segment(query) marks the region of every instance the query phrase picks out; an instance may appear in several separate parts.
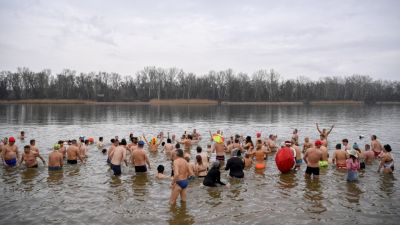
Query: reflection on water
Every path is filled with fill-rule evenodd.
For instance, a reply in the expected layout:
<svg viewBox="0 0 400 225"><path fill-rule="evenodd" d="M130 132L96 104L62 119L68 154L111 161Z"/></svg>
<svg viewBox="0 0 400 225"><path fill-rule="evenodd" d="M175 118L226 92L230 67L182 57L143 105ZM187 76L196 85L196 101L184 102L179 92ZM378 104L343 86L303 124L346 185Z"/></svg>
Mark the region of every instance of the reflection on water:
<svg viewBox="0 0 400 225"><path fill-rule="evenodd" d="M170 180L155 181L156 165L163 164L166 169L165 174L171 174L171 164L162 153L148 155L152 168L148 174L136 174L132 165L122 167L122 176L115 177L106 162L106 157L92 145L89 149L87 164L65 165L62 171L49 171L40 163L38 169L14 168L0 168L0 224L129 224L133 222L139 224L322 224L329 224L397 224L400 193L400 184L396 172L391 175L377 173L378 161L369 166L361 173L357 183L346 183L346 171L338 171L333 168L323 169L319 180L304 180L305 164L299 171L282 175L276 168L273 153L267 160L266 170L258 171L253 166L245 171L245 178L241 180L230 178L227 171L221 170L222 181L232 183L230 188L223 187L211 188L201 186L202 179L191 180L188 190L188 203L169 207ZM345 138L362 146L370 142L369 138L359 139L359 135L377 134L382 142L392 144L394 160L400 162L400 141L398 137L400 129L400 106L260 106L151 106L35 105L0 105L0 137L15 135L24 130L27 136L24 142L17 140L16 144L20 149L32 138L36 139L42 156L46 159L54 143L60 139L70 139L82 136L97 138L102 135L107 143L115 135L127 138L131 131L137 136L145 133L150 137L161 131L180 134L185 130L189 131L195 128L204 136L200 144L204 150L209 141L208 130L222 129L227 136L237 133L254 136L256 131L261 131L263 136L273 133L278 135L278 143L291 138L292 128L299 128L301 143L306 135L313 139L318 138L314 122L320 122L322 127L336 126L329 137L330 143L329 150L332 154L334 145ZM196 154L194 145L191 152L192 163Z"/></svg>

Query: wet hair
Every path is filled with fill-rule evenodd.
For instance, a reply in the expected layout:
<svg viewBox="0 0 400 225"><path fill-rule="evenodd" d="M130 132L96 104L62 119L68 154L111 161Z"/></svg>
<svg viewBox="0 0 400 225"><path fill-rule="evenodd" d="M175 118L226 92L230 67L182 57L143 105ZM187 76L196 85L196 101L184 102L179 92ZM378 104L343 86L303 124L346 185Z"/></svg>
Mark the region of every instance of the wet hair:
<svg viewBox="0 0 400 225"><path fill-rule="evenodd" d="M211 144L207 144L207 148L211 148Z"/></svg>
<svg viewBox="0 0 400 225"><path fill-rule="evenodd" d="M252 136L247 136L246 139L246 143L251 142L252 142L251 137Z"/></svg>
<svg viewBox="0 0 400 225"><path fill-rule="evenodd" d="M127 145L126 139L123 138L120 143L122 145Z"/></svg>
<svg viewBox="0 0 400 225"><path fill-rule="evenodd" d="M234 141L235 143L239 143L239 139L237 137Z"/></svg>
<svg viewBox="0 0 400 225"><path fill-rule="evenodd" d="M192 140L193 138L193 136L192 135L188 135L188 139Z"/></svg>
<svg viewBox="0 0 400 225"><path fill-rule="evenodd" d="M169 137L167 140L167 143L172 143L171 139Z"/></svg>
<svg viewBox="0 0 400 225"><path fill-rule="evenodd" d="M76 138L75 140L74 138L71 142L72 144L76 144L77 142Z"/></svg>
<svg viewBox="0 0 400 225"><path fill-rule="evenodd" d="M99 137L99 141L103 141L103 137Z"/></svg>
<svg viewBox="0 0 400 225"><path fill-rule="evenodd" d="M102 153L105 154L107 151L107 149L102 149Z"/></svg>
<svg viewBox="0 0 400 225"><path fill-rule="evenodd" d="M262 140L257 140L257 144L262 144Z"/></svg>
<svg viewBox="0 0 400 225"><path fill-rule="evenodd" d="M179 148L179 149L176 150L176 155L179 157L183 157L183 150Z"/></svg>
<svg viewBox="0 0 400 225"><path fill-rule="evenodd" d="M339 143L337 144L336 145L336 149L341 149L341 147L342 147L340 143Z"/></svg>
<svg viewBox="0 0 400 225"><path fill-rule="evenodd" d="M24 148L24 150L32 148L29 146L31 145L25 145Z"/></svg>
<svg viewBox="0 0 400 225"><path fill-rule="evenodd" d="M180 149L180 144L178 142L175 146L176 149Z"/></svg>
<svg viewBox="0 0 400 225"><path fill-rule="evenodd" d="M201 153L202 151L202 147L201 146L197 146L196 149L197 153Z"/></svg>
<svg viewBox="0 0 400 225"><path fill-rule="evenodd" d="M59 140L58 143L59 144L61 145L65 143L61 140Z"/></svg>
<svg viewBox="0 0 400 225"><path fill-rule="evenodd" d="M199 155L197 155L196 158L197 163L201 165L202 165L202 157Z"/></svg>
<svg viewBox="0 0 400 225"><path fill-rule="evenodd" d="M158 173L163 173L164 171L164 166L162 165L158 165L157 169Z"/></svg>
<svg viewBox="0 0 400 225"><path fill-rule="evenodd" d="M114 137L113 139L110 140L111 143L114 143L115 141Z"/></svg>
<svg viewBox="0 0 400 225"><path fill-rule="evenodd" d="M138 138L136 137L131 138L134 139L131 141L135 144L139 143L138 142Z"/></svg>
<svg viewBox="0 0 400 225"><path fill-rule="evenodd" d="M375 139L376 141L377 137L376 135L372 135L371 137L374 141Z"/></svg>
<svg viewBox="0 0 400 225"><path fill-rule="evenodd" d="M370 150L370 145L368 144L365 145L365 150L368 151L366 150Z"/></svg>
<svg viewBox="0 0 400 225"><path fill-rule="evenodd" d="M250 156L250 154L246 153L245 154L245 158L249 158Z"/></svg>
<svg viewBox="0 0 400 225"><path fill-rule="evenodd" d="M19 133L23 134L26 132L22 131Z"/></svg>
<svg viewBox="0 0 400 225"><path fill-rule="evenodd" d="M385 144L387 145L384 145L384 149L388 152L391 152L392 150L390 145L389 144Z"/></svg>
<svg viewBox="0 0 400 225"><path fill-rule="evenodd" d="M343 139L342 142L348 143L348 139Z"/></svg>
<svg viewBox="0 0 400 225"><path fill-rule="evenodd" d="M89 140L87 138L84 142L85 144L89 144Z"/></svg>
<svg viewBox="0 0 400 225"><path fill-rule="evenodd" d="M161 145L164 146L165 144L165 142L162 142Z"/></svg>
<svg viewBox="0 0 400 225"><path fill-rule="evenodd" d="M31 145L35 143L35 139L31 139L30 142Z"/></svg>

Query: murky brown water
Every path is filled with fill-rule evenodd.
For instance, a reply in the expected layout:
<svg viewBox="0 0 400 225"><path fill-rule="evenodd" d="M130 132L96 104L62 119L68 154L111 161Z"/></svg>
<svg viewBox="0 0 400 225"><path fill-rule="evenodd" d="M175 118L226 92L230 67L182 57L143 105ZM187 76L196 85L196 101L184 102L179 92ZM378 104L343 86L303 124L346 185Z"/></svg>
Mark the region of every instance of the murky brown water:
<svg viewBox="0 0 400 225"><path fill-rule="evenodd" d="M87 164L75 166L66 165L62 172L49 173L45 166L38 169L0 169L0 224L223 224L398 224L400 203L400 184L397 171L392 175L377 174L377 161L361 173L359 183L346 183L344 173L330 168L322 172L321 181L306 181L303 177L305 166L297 173L282 175L277 171L273 157L269 157L266 171L262 175L254 173L254 168L247 170L243 181L231 181L223 171L223 180L230 181L232 185L229 189L223 187L215 188L200 187L201 180L194 180L189 187L187 204L170 207L168 203L170 193L169 181L158 181L154 179L156 164L165 164L168 175L170 167L162 153L150 155L153 170L147 175L136 175L132 167L123 167L123 175L119 178L112 176L105 162L106 157L91 146ZM56 140L66 138L70 139L82 136L104 136L107 141L114 136L127 137L129 133L154 135L160 130L178 133L195 128L206 137L208 130L222 129L227 134L240 133L254 136L256 131L262 131L264 136L268 133L276 133L280 142L289 137L293 128L299 128L301 140L306 136L318 138L314 123L319 121L324 128L335 122L336 126L330 137L331 146L346 137L363 145L369 142L368 138L359 141L358 136L376 134L382 142L391 144L396 162L400 162L400 119L400 106L323 106L317 107L289 106L173 106L115 106L27 105L0 105L0 136L17 135L20 130L25 130L27 137L24 143L16 141L20 149L32 138L36 139L38 146L46 159L51 146ZM209 141L205 139L199 144L204 147Z"/></svg>

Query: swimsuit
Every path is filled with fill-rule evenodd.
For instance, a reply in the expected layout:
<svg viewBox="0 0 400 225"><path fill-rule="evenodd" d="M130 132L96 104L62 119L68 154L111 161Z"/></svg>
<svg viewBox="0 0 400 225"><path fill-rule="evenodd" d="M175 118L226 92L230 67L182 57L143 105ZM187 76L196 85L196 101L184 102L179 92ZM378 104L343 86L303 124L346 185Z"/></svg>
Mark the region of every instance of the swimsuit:
<svg viewBox="0 0 400 225"><path fill-rule="evenodd" d="M114 174L114 175L118 176L121 175L121 165L115 165L111 164L111 169L113 170Z"/></svg>
<svg viewBox="0 0 400 225"><path fill-rule="evenodd" d="M225 160L225 156L223 155L219 156L218 154L216 157L216 160L224 161Z"/></svg>
<svg viewBox="0 0 400 225"><path fill-rule="evenodd" d="M342 163L342 164L337 163L336 165L337 169L346 169L347 168L346 163Z"/></svg>
<svg viewBox="0 0 400 225"><path fill-rule="evenodd" d="M323 168L328 167L328 161L322 160L323 161L319 161L319 167L325 167Z"/></svg>
<svg viewBox="0 0 400 225"><path fill-rule="evenodd" d="M259 163L255 165L255 168L258 169L265 169L265 167L266 167L264 163Z"/></svg>
<svg viewBox="0 0 400 225"><path fill-rule="evenodd" d="M300 166L302 163L302 159L298 159L297 161L296 159L296 166Z"/></svg>
<svg viewBox="0 0 400 225"><path fill-rule="evenodd" d="M383 166L385 167L383 168L390 168L393 172L394 170L394 161L393 160L389 162L385 162Z"/></svg>
<svg viewBox="0 0 400 225"><path fill-rule="evenodd" d="M319 175L320 169L319 167L308 167L307 165L306 171L305 173L309 175L313 174L317 176Z"/></svg>
<svg viewBox="0 0 400 225"><path fill-rule="evenodd" d="M182 180L176 181L176 184L180 186L181 189L184 189L188 186L189 182L186 178L185 180Z"/></svg>
<svg viewBox="0 0 400 225"><path fill-rule="evenodd" d="M381 152L373 151L376 158L377 157L381 154Z"/></svg>
<svg viewBox="0 0 400 225"><path fill-rule="evenodd" d="M14 159L6 160L5 159L5 163L9 166L13 166L12 167L16 166L17 161L15 157Z"/></svg>
<svg viewBox="0 0 400 225"><path fill-rule="evenodd" d="M135 166L135 172L147 172L147 168L146 165L141 165L143 166Z"/></svg>
<svg viewBox="0 0 400 225"><path fill-rule="evenodd" d="M67 160L67 163L70 164L77 164L77 160Z"/></svg>
<svg viewBox="0 0 400 225"><path fill-rule="evenodd" d="M26 168L38 168L38 164L35 164L35 165L28 167Z"/></svg>
<svg viewBox="0 0 400 225"><path fill-rule="evenodd" d="M358 179L358 175L357 171L352 170L348 170L347 177L347 181L356 181Z"/></svg>
<svg viewBox="0 0 400 225"><path fill-rule="evenodd" d="M60 166L48 166L48 170L51 171L55 171L60 170L63 168Z"/></svg>

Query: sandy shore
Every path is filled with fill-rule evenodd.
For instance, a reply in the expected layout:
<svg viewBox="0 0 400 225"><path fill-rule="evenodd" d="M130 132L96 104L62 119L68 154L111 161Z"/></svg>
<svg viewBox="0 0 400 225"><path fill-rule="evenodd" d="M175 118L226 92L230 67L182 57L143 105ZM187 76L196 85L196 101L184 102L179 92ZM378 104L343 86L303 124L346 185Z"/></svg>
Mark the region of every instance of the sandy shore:
<svg viewBox="0 0 400 225"><path fill-rule="evenodd" d="M165 99L161 100L153 99L147 102L140 101L124 102L101 102L90 100L68 99L25 99L21 100L0 100L0 104L72 104L95 105L217 105L218 101L214 100L202 99ZM293 105L305 105L305 102L238 102L222 101L221 104L224 105L272 105L270 106L278 105L282 106ZM362 105L365 103L362 101L311 101L307 104L312 105ZM400 102L378 102L375 104L384 105L400 105Z"/></svg>

